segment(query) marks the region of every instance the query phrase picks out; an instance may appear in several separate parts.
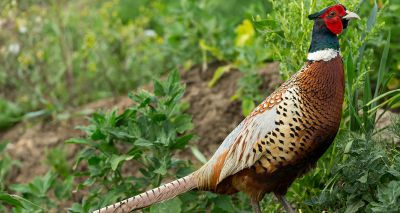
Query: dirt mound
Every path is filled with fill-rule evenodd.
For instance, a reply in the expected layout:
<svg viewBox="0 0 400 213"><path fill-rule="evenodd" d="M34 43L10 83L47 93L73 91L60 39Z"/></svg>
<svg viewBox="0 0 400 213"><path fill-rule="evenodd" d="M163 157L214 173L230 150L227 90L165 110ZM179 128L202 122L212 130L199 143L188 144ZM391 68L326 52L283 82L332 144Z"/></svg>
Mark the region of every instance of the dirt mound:
<svg viewBox="0 0 400 213"><path fill-rule="evenodd" d="M86 105L76 109L70 110L64 114L63 119L49 119L41 121L32 126L32 123L21 123L10 130L0 135L0 141L7 140L11 142L7 148L11 156L15 159L20 161L20 166L12 171L12 182L23 183L29 182L33 177L45 174L48 168L44 163L47 150L62 145L67 138L83 136L82 132L73 128L79 125L85 125L88 123L86 118L92 113L97 110L102 109L106 110L116 108L121 110L132 104L131 100L126 97L119 97L100 100ZM208 83L211 79L215 70L218 68L218 64L211 64L207 70L203 71L197 67L189 71L182 73L182 81L187 84L184 100L190 103L190 107L188 111L193 117L193 121L195 125L194 131L198 137L196 144L203 153L208 157L215 151L218 146L226 136L243 118L239 101L232 101L231 98L236 89L236 82L242 77L242 73L237 70L233 70L223 75L215 87L212 88L208 87ZM277 63L273 63L266 65L259 70L264 82L261 89L265 89L271 93L280 83ZM72 145L67 145L68 150L67 157L72 160L77 151L77 147ZM145 86L146 89L152 89L148 86Z"/></svg>

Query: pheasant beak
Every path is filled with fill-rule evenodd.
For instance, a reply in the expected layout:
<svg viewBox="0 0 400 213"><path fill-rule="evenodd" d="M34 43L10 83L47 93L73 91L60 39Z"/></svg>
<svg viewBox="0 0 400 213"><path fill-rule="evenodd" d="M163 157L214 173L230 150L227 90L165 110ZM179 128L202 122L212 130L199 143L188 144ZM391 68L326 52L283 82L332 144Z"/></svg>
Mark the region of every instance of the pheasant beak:
<svg viewBox="0 0 400 213"><path fill-rule="evenodd" d="M348 10L346 10L346 15L343 17L341 18L344 19L348 20L355 19L359 19L360 21L360 17L355 13Z"/></svg>

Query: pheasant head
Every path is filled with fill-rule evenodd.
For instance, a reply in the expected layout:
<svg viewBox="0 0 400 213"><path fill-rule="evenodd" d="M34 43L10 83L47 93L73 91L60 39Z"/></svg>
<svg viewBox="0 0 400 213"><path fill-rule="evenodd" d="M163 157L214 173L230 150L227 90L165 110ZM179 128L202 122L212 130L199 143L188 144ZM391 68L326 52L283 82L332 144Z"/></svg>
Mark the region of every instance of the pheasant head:
<svg viewBox="0 0 400 213"><path fill-rule="evenodd" d="M331 59L330 54L332 57L336 56L340 49L338 40L337 35L341 34L343 30L347 28L348 24L351 19L360 19L360 17L355 13L348 10L341 4L337 4L326 8L320 11L315 13L308 16L309 19L314 21L314 24L312 34L312 39L309 51L308 59L309 61L322 60L327 61Z"/></svg>

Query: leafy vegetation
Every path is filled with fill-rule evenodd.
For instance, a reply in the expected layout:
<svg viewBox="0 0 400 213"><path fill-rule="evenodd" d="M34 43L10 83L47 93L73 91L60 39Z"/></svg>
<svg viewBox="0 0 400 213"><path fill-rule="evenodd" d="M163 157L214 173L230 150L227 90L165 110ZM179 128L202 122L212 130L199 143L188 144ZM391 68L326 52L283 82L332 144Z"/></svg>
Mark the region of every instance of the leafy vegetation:
<svg viewBox="0 0 400 213"><path fill-rule="evenodd" d="M195 138L191 118L186 111L190 106L181 101L185 88L180 82L178 69L188 70L191 66L200 66L205 70L210 62L218 60L222 64L215 72L209 86L214 87L225 73L238 69L243 73L233 98L242 102L242 112L245 116L266 94L259 90L261 82L258 70L266 61L279 61L282 78L286 79L303 65L309 45L312 24L306 15L337 2L329 0L317 1L313 0L295 1L284 0L248 1L195 0L81 1L1 1L0 22L0 40L5 43L0 49L0 129L5 129L22 120L43 115L55 115L65 109L105 97L124 94L153 79L153 92L142 91L129 94L134 104L123 111L97 112L91 116L89 126L78 126L87 136L67 140L65 145L49 150L46 157L49 170L43 177L36 177L29 183L10 184L11 169L19 164L7 152L7 142L0 143L0 204L0 211L25 212L87 212L159 185L163 182L186 175L197 168L192 161L181 157L187 152L204 162L204 157L198 148L191 146L191 154L188 145ZM400 128L400 118L392 118L390 137L382 137L385 132L376 125L385 111L398 109L400 105L400 90L399 17L400 5L399 1L343 1L342 3L362 16L361 21L351 23L348 30L340 37L342 53L346 72L346 95L341 129L335 142L318 163L317 168L294 183L288 193L288 200L303 212L400 212L400 154L398 148ZM172 200L146 208L144 212L191 212L206 208L213 212L247 212L251 209L246 195L223 196L205 192L189 192ZM282 208L270 195L263 202L264 211L277 211ZM72 146L80 146L80 151L75 156L73 165L64 153ZM167 73L167 80L159 80Z"/></svg>
<svg viewBox="0 0 400 213"><path fill-rule="evenodd" d="M82 144L88 146L77 155L77 165L83 161L87 164L87 171L83 171L81 175L89 177L78 188L89 188L90 196L85 197L86 203L90 202L89 208L95 207L99 208L107 204L138 193L149 187L159 186L165 177L174 177L185 175L190 171L186 163L180 160L174 160L172 155L174 151L184 148L193 135L184 133L192 128L191 119L189 115L183 113L184 104L179 102L184 90L179 81L178 73L174 72L166 82L154 81L155 95L144 91L130 97L136 104L119 115L114 111L106 114L96 113L91 120L92 125L82 128L89 136L85 139L76 138L68 140L67 143ZM125 174L122 167L132 160L135 164L137 174ZM104 199L97 201L101 194L108 194ZM77 212L78 207L74 205L72 209Z"/></svg>

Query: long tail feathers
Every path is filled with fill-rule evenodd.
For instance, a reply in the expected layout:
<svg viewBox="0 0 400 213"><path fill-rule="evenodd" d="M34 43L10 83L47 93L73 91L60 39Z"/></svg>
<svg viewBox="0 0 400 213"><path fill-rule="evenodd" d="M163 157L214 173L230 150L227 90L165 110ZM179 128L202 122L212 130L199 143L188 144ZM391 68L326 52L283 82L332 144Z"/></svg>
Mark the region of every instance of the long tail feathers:
<svg viewBox="0 0 400 213"><path fill-rule="evenodd" d="M178 195L186 192L197 187L197 182L194 175L190 173L190 175L160 186L160 187L153 189L138 195L108 206L98 210L92 212L95 213L127 213L132 211L136 209L140 209L149 206L149 205L173 198Z"/></svg>

